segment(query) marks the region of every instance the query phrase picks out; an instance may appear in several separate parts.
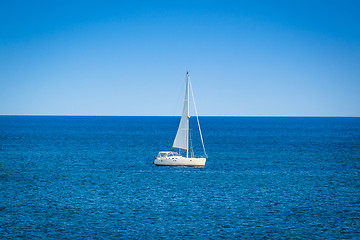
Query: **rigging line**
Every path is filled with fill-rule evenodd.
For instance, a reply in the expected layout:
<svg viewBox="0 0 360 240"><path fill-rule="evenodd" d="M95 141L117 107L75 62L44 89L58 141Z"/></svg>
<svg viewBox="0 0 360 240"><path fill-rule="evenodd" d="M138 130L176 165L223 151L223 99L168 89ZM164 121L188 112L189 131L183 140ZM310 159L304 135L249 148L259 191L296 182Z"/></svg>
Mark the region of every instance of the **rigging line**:
<svg viewBox="0 0 360 240"><path fill-rule="evenodd" d="M207 154L206 153L204 144L202 135L200 125L197 111L196 107L195 100L192 87L191 81L189 79L190 90L191 88L192 98L194 103L194 107L196 116L199 129L200 136L204 152L205 156L206 158L207 156Z"/></svg>

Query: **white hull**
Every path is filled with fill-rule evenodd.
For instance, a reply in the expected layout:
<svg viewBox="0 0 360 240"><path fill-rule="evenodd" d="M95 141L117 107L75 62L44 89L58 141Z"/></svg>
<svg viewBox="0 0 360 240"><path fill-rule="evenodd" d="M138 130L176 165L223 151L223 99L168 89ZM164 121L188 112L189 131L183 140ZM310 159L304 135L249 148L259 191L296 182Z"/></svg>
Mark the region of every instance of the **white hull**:
<svg viewBox="0 0 360 240"><path fill-rule="evenodd" d="M206 162L206 158L188 158L180 156L176 156L174 157L157 157L154 162L155 165L160 166L191 166L204 167Z"/></svg>

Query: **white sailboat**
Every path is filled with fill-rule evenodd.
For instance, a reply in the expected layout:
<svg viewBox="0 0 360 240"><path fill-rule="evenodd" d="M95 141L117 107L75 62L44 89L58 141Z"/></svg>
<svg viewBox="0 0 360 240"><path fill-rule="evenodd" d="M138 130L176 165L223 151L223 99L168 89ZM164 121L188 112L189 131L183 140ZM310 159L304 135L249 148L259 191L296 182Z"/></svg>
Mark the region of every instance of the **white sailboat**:
<svg viewBox="0 0 360 240"><path fill-rule="evenodd" d="M162 151L155 157L154 164L158 166L193 166L204 167L206 162L207 156L205 149L202 135L199 120L197 113L194 97L190 80L189 74L187 71L186 76L186 87L184 103L183 110L179 126L172 148L177 149L179 152L173 151ZM190 117L189 112L189 92L191 88L192 97L194 104L194 108L197 120L200 136L201 141L204 153L204 157L195 157L191 147L191 149L189 149L189 141L192 141L189 138L189 121ZM186 151L186 157L181 155L181 150ZM192 146L191 142L190 146Z"/></svg>

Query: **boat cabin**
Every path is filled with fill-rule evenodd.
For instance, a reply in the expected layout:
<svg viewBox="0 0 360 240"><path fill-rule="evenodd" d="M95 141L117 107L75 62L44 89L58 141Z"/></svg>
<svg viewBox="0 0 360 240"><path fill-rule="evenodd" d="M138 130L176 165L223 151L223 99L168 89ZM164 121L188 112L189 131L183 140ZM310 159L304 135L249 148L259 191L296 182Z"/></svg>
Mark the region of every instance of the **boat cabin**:
<svg viewBox="0 0 360 240"><path fill-rule="evenodd" d="M160 153L156 156L159 158L170 157L179 156L177 152L169 151L161 151L163 152L158 152Z"/></svg>

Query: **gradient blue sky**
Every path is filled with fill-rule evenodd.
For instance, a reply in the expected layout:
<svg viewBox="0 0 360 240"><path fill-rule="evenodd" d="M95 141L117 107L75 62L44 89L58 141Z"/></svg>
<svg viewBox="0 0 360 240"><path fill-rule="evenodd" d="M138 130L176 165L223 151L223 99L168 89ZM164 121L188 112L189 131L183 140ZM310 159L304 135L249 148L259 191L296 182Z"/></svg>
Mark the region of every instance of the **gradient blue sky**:
<svg viewBox="0 0 360 240"><path fill-rule="evenodd" d="M340 116L360 116L360 1L49 1L15 1L0 1L0 114L118 115L180 115L186 70L190 70L199 115L241 115Z"/></svg>

